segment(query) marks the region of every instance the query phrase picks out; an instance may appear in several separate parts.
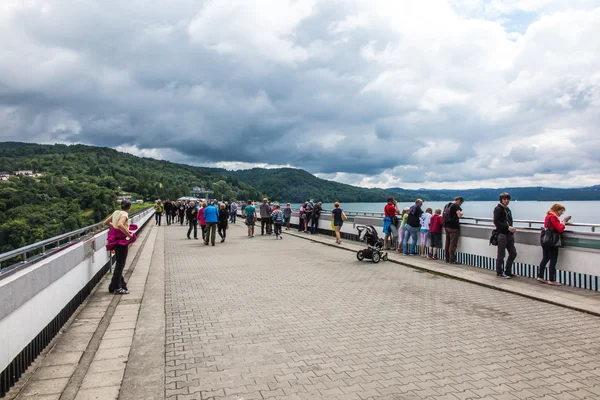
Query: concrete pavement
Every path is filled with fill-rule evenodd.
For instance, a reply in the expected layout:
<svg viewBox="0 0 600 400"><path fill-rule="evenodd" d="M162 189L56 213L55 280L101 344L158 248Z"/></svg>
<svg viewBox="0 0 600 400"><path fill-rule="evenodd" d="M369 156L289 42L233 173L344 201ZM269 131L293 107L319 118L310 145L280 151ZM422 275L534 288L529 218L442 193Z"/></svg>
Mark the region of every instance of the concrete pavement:
<svg viewBox="0 0 600 400"><path fill-rule="evenodd" d="M247 239L244 226L239 223L228 230L228 240L213 247L185 238L185 228L178 225L148 228L148 237L129 282L132 294L120 297L104 329L102 323L115 299L103 286L90 300L76 321L69 327L24 386L17 398L60 399L143 399L347 399L600 399L600 321L598 317L478 285L428 273L391 262L359 262L350 251L287 234L279 242L270 235ZM86 344L72 341L85 334L91 337ZM81 363L83 359L92 360L82 373Z"/></svg>

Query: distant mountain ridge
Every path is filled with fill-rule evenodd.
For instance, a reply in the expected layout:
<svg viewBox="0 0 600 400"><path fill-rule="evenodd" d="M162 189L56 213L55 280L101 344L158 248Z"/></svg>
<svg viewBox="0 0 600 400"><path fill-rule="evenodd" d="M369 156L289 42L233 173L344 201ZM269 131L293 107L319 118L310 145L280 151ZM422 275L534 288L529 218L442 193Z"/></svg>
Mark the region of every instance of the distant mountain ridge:
<svg viewBox="0 0 600 400"><path fill-rule="evenodd" d="M588 187L574 188L530 187L487 188L465 189L460 189L450 190L446 189L432 190L428 189L408 190L401 188L387 188L388 191L394 193L401 193L405 195L411 194L415 196L422 196L428 200L450 200L457 196L461 196L470 201L494 201L498 200L498 195L503 192L509 192L513 200L530 201L585 201L600 200L600 184Z"/></svg>

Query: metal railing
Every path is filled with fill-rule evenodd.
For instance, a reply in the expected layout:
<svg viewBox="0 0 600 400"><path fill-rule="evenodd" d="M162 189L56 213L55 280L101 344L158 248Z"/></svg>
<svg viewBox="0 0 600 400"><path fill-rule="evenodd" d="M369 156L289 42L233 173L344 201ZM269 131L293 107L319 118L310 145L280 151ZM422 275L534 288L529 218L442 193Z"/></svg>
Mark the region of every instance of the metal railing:
<svg viewBox="0 0 600 400"><path fill-rule="evenodd" d="M89 226L29 245L4 253L0 254L0 278L18 269L31 265L55 253L82 241L84 241L101 231L109 229L101 222ZM154 212L153 207L133 213L130 217L130 223L134 223L148 214ZM11 263L10 261L18 258L18 261Z"/></svg>
<svg viewBox="0 0 600 400"><path fill-rule="evenodd" d="M569 223L565 226L576 228L578 232L587 232L596 233L598 229L600 232L600 224L576 223ZM493 218L485 217L470 217L466 216L466 217L461 218L461 223L480 225L493 225ZM515 227L540 228L544 225L544 221L536 220L518 220L513 220ZM344 213L349 217L363 217L384 218L384 212L359 212L344 210ZM331 210L326 210L322 210L322 214L331 214ZM293 209L296 213L299 209Z"/></svg>

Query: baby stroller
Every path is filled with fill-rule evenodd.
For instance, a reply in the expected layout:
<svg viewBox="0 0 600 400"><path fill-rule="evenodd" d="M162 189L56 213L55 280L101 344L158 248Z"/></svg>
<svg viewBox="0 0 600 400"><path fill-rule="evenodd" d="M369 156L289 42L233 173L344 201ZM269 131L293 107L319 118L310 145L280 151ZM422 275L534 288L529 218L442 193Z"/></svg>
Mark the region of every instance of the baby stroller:
<svg viewBox="0 0 600 400"><path fill-rule="evenodd" d="M357 252L357 259L361 261L366 258L371 259L374 263L378 263L382 259L387 262L388 257L388 253L382 251L384 242L383 239L379 238L376 229L370 225L366 225L362 226L357 226L360 240L366 242L368 247Z"/></svg>

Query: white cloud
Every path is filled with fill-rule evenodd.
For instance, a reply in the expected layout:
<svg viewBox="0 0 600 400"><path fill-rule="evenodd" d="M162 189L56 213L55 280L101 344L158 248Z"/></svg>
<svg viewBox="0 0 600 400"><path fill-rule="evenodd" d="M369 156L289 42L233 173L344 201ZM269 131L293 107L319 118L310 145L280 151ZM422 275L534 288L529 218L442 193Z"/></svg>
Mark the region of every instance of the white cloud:
<svg viewBox="0 0 600 400"><path fill-rule="evenodd" d="M243 0L234 1L207 1L190 24L188 30L192 42L207 46L218 53L238 56L243 55L252 58L258 57L269 60L292 63L306 61L309 56L308 50L295 44L293 38L295 29L302 21L311 16L315 9L315 1L271 0L258 0L250 2Z"/></svg>
<svg viewBox="0 0 600 400"><path fill-rule="evenodd" d="M486 0L401 2L389 0L273 0L269 1L181 0L175 8L169 0L152 2L107 0L101 4L90 0L19 1L7 0L0 2L0 139L44 142L82 142L116 147L131 153L193 164L234 168L282 165L299 167L332 179L366 186L455 187L542 184L568 187L600 181L599 141L596 134L600 121L600 3L593 0Z"/></svg>

